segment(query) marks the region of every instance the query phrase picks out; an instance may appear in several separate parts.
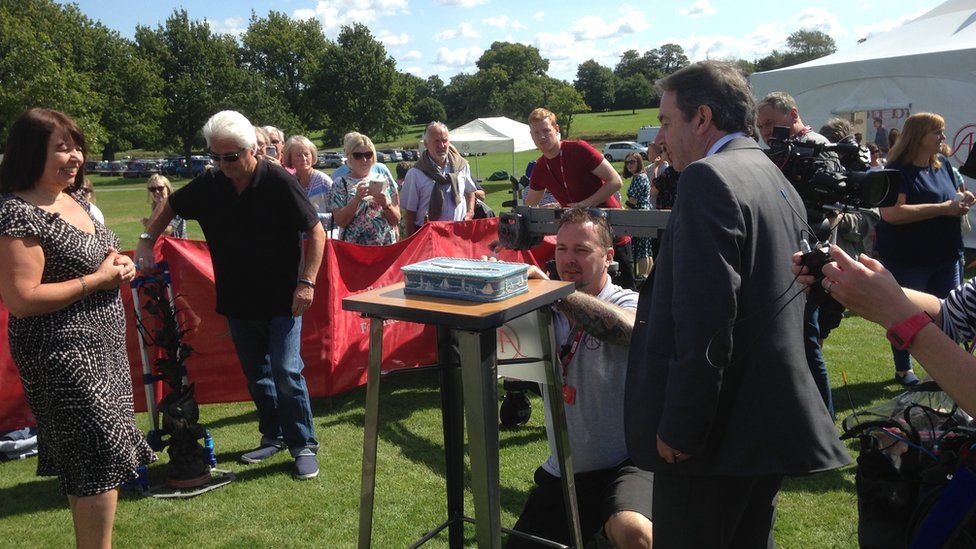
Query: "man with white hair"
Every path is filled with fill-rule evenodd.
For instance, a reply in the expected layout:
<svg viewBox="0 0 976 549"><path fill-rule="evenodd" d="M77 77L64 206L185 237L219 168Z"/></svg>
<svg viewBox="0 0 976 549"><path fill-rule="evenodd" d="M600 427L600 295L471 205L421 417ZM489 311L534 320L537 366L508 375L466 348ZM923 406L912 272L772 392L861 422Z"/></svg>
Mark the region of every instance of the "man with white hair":
<svg viewBox="0 0 976 549"><path fill-rule="evenodd" d="M136 249L136 264L143 269L153 264L153 244L174 216L198 220L206 238L213 262L217 299L216 311L226 317L232 338L258 412L261 444L239 458L245 463L258 463L287 447L295 459L294 478L308 480L318 475L317 449L310 403L300 355L301 316L312 304L316 277L321 263L326 236L311 203L295 177L276 164L255 156L256 139L253 127L241 113L224 110L210 117L202 131L218 169L205 172L171 195L167 203L155 211ZM302 233L308 234L302 259Z"/></svg>
<svg viewBox="0 0 976 549"><path fill-rule="evenodd" d="M269 156L281 164L284 160L284 154L283 154L285 143L285 138L283 132L278 128L268 125L263 128L268 136L268 146L274 146L276 150L276 156Z"/></svg>
<svg viewBox="0 0 976 549"><path fill-rule="evenodd" d="M427 221L459 221L473 219L476 187L468 163L450 143L449 130L445 124L436 121L429 123L423 135L425 150L420 159L407 173L401 193L401 206L405 213L407 235L412 234Z"/></svg>

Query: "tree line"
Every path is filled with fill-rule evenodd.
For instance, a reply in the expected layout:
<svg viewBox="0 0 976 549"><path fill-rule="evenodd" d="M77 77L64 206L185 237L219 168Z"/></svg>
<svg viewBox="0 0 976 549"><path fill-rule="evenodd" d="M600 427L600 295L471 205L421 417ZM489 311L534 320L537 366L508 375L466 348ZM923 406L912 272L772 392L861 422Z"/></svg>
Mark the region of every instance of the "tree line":
<svg viewBox="0 0 976 549"><path fill-rule="evenodd" d="M480 116L506 115L521 120L535 107L544 106L558 114L564 131L569 132L574 114L591 110L632 109L656 105L653 81L688 64L688 58L678 44L666 44L643 53L626 51L612 70L591 60L580 64L573 84L548 76L549 63L534 46L496 41L478 59L475 73L454 75L447 84L437 75L424 79L399 70L381 42L362 23L343 27L334 41L325 36L317 19L299 21L275 10L260 18L252 11L248 27L240 37L214 32L206 20L192 20L185 10L176 10L157 27L138 26L131 40L84 15L75 4L60 5L51 0L0 0L0 144L5 142L9 126L20 112L32 107L51 107L67 112L84 127L92 155L112 160L117 152L137 148L183 151L186 156L203 145L200 128L210 115L222 109L237 109L257 124L279 126L288 134L323 131L323 146L337 146L345 132L356 129L381 141L397 138L407 124L443 120L455 125ZM751 63L737 61L748 72L784 66L832 52L836 48L828 35L802 35L813 31L797 31L788 43L789 49Z"/></svg>

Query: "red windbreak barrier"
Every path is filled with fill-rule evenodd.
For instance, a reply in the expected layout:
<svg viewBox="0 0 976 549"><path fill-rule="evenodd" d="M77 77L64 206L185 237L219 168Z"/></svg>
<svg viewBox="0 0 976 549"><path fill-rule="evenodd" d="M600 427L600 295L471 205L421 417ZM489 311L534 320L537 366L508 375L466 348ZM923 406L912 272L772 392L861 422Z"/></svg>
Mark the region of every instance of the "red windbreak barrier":
<svg viewBox="0 0 976 549"><path fill-rule="evenodd" d="M313 304L303 317L302 349L306 378L311 396L331 396L365 384L370 319L342 310L342 298L402 281L400 267L434 257L478 257L489 254L489 243L497 239L497 218L456 223L441 222L427 224L409 238L394 245L375 247L330 240L326 246L322 267L319 271ZM195 350L187 362L188 376L196 385L195 396L200 403L243 401L250 400L224 317L215 312L214 276L208 248L204 242L162 238L156 250L168 263L180 318L188 332L183 340ZM437 362L434 329L413 323L390 321L384 327L383 370L406 368ZM27 407L18 375L7 345L7 313L0 302L0 431L34 424L34 419ZM122 295L127 317L127 348L132 374L136 411L146 410L138 338L130 291L124 290ZM532 253L504 251L499 254L499 259L535 264ZM550 244L540 246L537 255L541 259L550 257L552 248ZM255 257L253 268L263 269L262 258Z"/></svg>

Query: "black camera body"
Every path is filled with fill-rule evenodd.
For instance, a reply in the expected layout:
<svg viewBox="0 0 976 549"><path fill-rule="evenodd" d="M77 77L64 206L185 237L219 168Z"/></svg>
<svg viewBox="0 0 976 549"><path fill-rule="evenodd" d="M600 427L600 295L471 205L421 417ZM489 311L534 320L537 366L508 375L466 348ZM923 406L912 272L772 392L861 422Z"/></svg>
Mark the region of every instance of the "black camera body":
<svg viewBox="0 0 976 549"><path fill-rule="evenodd" d="M859 154L860 148L854 143L827 144L802 141L798 138L789 138L789 127L775 127L766 154L780 169L797 191L809 212L893 206L896 202L901 175L897 170L857 171L845 169L838 155L846 156Z"/></svg>

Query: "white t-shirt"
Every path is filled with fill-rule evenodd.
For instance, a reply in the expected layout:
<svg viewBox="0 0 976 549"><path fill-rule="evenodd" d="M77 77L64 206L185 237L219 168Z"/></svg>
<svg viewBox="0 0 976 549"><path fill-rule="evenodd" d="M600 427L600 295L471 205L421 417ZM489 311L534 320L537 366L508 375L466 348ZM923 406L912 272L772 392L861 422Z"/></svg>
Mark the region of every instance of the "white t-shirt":
<svg viewBox="0 0 976 549"><path fill-rule="evenodd" d="M576 389L574 405L564 404L574 469L578 473L613 467L628 459L624 428L624 396L629 347L608 343L584 333L568 368L567 384ZM637 310L638 294L613 284L608 278L607 283L596 298L624 309ZM546 401L545 420L550 456L542 466L550 474L560 477L551 417L549 413L547 391L542 391ZM562 313L555 311L552 318L557 349L567 343L572 344L574 333L570 331L569 322Z"/></svg>

